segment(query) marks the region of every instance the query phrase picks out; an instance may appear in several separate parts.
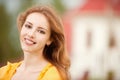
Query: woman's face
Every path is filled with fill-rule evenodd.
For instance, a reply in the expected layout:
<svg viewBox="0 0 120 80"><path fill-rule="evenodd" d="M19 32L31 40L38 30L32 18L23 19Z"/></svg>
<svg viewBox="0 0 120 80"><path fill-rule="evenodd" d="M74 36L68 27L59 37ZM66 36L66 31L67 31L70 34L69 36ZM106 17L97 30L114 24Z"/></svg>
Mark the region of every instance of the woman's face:
<svg viewBox="0 0 120 80"><path fill-rule="evenodd" d="M36 13L32 13L28 15L23 25L21 30L20 37L21 44L23 51L32 52L36 53L39 52L43 52L43 50L45 46L45 45L49 45L51 43L50 36L51 32L49 23L47 19L43 14L35 12Z"/></svg>

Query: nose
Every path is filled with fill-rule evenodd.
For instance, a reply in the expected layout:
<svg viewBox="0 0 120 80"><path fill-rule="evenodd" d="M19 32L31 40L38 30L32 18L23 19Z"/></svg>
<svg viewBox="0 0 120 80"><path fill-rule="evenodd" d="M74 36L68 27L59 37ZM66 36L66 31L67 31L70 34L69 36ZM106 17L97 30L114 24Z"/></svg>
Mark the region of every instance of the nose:
<svg viewBox="0 0 120 80"><path fill-rule="evenodd" d="M35 37L35 30L32 30L28 32L28 37L33 38Z"/></svg>

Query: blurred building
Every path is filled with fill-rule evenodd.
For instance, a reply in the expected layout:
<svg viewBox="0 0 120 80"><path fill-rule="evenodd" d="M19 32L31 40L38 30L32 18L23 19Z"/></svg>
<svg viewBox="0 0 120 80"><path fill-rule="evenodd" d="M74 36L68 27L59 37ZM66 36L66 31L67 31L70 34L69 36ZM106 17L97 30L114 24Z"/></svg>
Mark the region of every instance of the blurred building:
<svg viewBox="0 0 120 80"><path fill-rule="evenodd" d="M67 12L64 17L64 22L66 33L67 41L68 45L68 49L70 53L71 57L71 66L70 73L71 71L72 80L81 80L84 76L95 80L107 80L109 76L110 77L114 79L112 80L120 80L120 63L119 65L120 59L120 15L120 0L86 0L86 1L83 6L79 6Z"/></svg>

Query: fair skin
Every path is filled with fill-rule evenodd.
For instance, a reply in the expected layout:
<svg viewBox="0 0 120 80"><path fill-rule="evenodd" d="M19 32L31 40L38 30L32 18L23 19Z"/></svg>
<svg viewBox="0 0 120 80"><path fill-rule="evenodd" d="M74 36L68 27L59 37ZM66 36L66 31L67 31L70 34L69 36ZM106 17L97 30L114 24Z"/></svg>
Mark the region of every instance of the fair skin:
<svg viewBox="0 0 120 80"><path fill-rule="evenodd" d="M35 12L30 14L29 14L22 27L20 34L20 40L22 49L24 53L24 59L22 63L17 69L15 74L13 75L12 80L35 80L37 79L39 74L40 74L40 72L48 63L48 61L42 56L44 47L46 46L44 45L50 45L51 42L50 37L50 26L47 19L44 15L40 13Z"/></svg>

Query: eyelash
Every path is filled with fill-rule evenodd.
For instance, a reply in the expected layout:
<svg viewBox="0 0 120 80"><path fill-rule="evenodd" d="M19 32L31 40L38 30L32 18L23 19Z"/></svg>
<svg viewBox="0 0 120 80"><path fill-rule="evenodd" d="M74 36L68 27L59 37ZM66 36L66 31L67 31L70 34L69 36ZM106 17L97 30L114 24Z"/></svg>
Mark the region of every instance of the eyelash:
<svg viewBox="0 0 120 80"><path fill-rule="evenodd" d="M32 28L32 26L27 24L24 26L27 28Z"/></svg>
<svg viewBox="0 0 120 80"><path fill-rule="evenodd" d="M45 31L41 30L38 30L39 33L45 34Z"/></svg>

